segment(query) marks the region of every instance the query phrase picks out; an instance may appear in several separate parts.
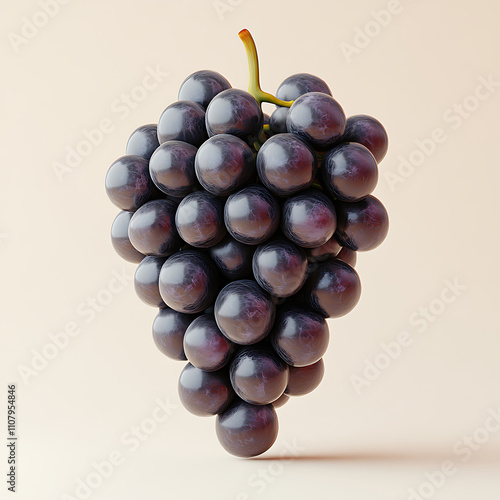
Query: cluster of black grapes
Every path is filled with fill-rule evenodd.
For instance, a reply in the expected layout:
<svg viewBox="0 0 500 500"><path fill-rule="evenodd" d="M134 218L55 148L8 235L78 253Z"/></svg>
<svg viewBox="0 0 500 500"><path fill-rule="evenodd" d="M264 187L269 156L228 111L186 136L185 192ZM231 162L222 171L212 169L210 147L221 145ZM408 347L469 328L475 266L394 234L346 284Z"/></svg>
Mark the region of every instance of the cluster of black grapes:
<svg viewBox="0 0 500 500"><path fill-rule="evenodd" d="M277 107L269 119L263 114L260 104L250 93L233 88L223 76L213 71L199 71L189 76L180 87L179 100L166 108L156 125L144 125L132 133L124 155L112 164L105 179L109 199L122 210L112 224L112 243L119 255L130 262L140 262L135 275L135 288L142 301L160 309L153 323L153 338L160 351L171 358L188 361L181 373L178 386L181 403L194 415L217 415L216 432L223 447L234 455L248 457L263 453L274 443L279 429L275 409L288 401L289 397L307 394L317 387L324 374L323 356L330 340L326 319L346 315L358 302L361 290L359 277L354 268L357 252L373 249L383 241L388 231L388 216L381 202L370 194L378 181L378 164L387 151L387 135L381 123L363 114L348 119L323 80L305 73L290 76L279 86L276 97L284 101L294 101L291 107Z"/></svg>

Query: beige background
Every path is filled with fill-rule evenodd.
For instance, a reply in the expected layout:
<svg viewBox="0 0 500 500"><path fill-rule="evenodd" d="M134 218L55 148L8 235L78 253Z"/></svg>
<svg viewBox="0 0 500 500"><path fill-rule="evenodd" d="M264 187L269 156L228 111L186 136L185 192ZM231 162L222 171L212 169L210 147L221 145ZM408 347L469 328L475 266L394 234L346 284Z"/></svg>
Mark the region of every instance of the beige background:
<svg viewBox="0 0 500 500"><path fill-rule="evenodd" d="M496 0L400 1L399 12L349 61L343 53L341 43L353 44L358 29L364 30L373 13L395 5L387 0L363 0L359 2L220 0L220 17L212 0L187 1L69 0L34 36L15 50L11 40L42 7L34 0L3 2L0 22L2 73L0 97L2 181L0 185L1 361L1 398L6 401L6 383L18 383L19 478L17 498L42 500L84 497L75 492L79 479L96 480L92 463L122 456L122 463L92 492L91 499L183 498L266 499L284 498L407 499L445 459L452 460L458 469L437 491L421 490L438 500L500 497L500 432L485 434L481 429L490 412L500 407L500 342L498 314L498 132L500 89L493 89L467 118L453 119L455 103L475 107L474 95L480 77L500 82L498 21L500 5ZM155 311L138 300L130 283L92 318L83 304L90 297L111 298L105 290L116 272L131 275L134 267L115 256L109 240L109 228L116 211L106 197L103 185L105 172L114 159L123 154L128 135L140 124L154 122L176 95L183 78L196 69L214 69L224 74L235 87L247 88L247 68L244 51L236 32L245 27L251 30L259 47L263 88L272 92L287 75L305 70L326 80L348 115L367 112L381 119L390 134L391 146L375 193L387 206L391 219L391 232L384 245L372 253L360 255L358 268L364 288L359 306L349 316L331 322L332 342L325 359L327 372L320 389L309 396L292 401L280 411L280 436L265 460L238 461L225 453L216 440L213 420L196 418L179 407L136 448L129 441L131 428L142 424L151 431L158 399L178 405L176 384L181 365L162 357L152 342L150 330ZM66 150L83 140L82 129L90 130L108 118L113 128L80 164L57 180L53 163L65 161ZM352 382L382 352L381 343L390 343L406 330L414 341L374 380L356 392ZM447 138L393 189L387 178L417 147L414 141L429 138L437 127ZM117 108L116 100L141 83L149 67L169 74L134 107ZM55 355L49 337L75 322L80 331ZM54 357L41 369L23 379L20 372L42 350ZM464 287L449 305L438 302L447 279ZM483 442L469 459L459 441L473 433ZM415 318L429 304L439 313L431 321ZM279 461L289 446L299 449L297 458ZM6 448L2 447L0 471L6 469ZM2 479L1 498L7 492Z"/></svg>

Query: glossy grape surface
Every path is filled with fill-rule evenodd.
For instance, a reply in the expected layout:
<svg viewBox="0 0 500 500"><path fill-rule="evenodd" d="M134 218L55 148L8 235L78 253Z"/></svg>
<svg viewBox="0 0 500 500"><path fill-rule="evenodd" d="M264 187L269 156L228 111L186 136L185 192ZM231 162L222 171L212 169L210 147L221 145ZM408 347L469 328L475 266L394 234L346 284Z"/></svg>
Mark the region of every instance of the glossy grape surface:
<svg viewBox="0 0 500 500"><path fill-rule="evenodd" d="M255 161L253 153L249 146L242 140L235 136L228 134L221 134L212 137L203 144L199 149L196 156L195 165L195 169L196 175L201 185L209 192L215 195L222 196L227 196L243 186L253 174L255 170Z"/></svg>
<svg viewBox="0 0 500 500"><path fill-rule="evenodd" d="M179 312L192 314L201 312L212 304L217 294L217 275L213 264L208 256L197 250L184 250L169 257L163 266L160 273L160 293L166 305Z"/></svg>
<svg viewBox="0 0 500 500"><path fill-rule="evenodd" d="M272 406L275 408L279 408L283 406L290 400L290 396L286 395L288 394L283 393L277 400L272 403Z"/></svg>
<svg viewBox="0 0 500 500"><path fill-rule="evenodd" d="M386 209L378 199L371 195L362 200L354 203L336 203L336 207L338 215L338 224L336 234L336 238L342 246L354 251L367 251L372 250L377 247L383 242L387 235L389 227L388 215Z"/></svg>
<svg viewBox="0 0 500 500"><path fill-rule="evenodd" d="M209 252L211 257L218 269L225 278L232 280L239 280L250 276L252 272L252 258L254 253L255 247L241 243L236 240L229 235L227 235L221 242L214 246L210 247Z"/></svg>
<svg viewBox="0 0 500 500"><path fill-rule="evenodd" d="M224 224L223 207L222 201L213 195L205 191L197 191L188 195L182 200L177 209L175 216L175 224L180 237L187 243L192 246L202 248L207 248L216 244L222 240L226 233L226 229Z"/></svg>
<svg viewBox="0 0 500 500"><path fill-rule="evenodd" d="M357 262L357 252L344 247L341 250L336 256L337 259L341 260L349 265L354 268Z"/></svg>
<svg viewBox="0 0 500 500"><path fill-rule="evenodd" d="M288 77L282 82L278 88L276 95L277 98L286 101L294 100L304 94L312 92L321 92L331 96L331 92L326 82L314 75L303 73L298 73Z"/></svg>
<svg viewBox="0 0 500 500"><path fill-rule="evenodd" d="M188 363L182 371L179 379L178 388L179 396L182 404L188 411L198 416L208 416L215 415L225 410L234 398L234 392L232 388L226 371L207 372L199 369Z"/></svg>
<svg viewBox="0 0 500 500"><path fill-rule="evenodd" d="M230 283L223 288L216 299L215 308L215 319L222 333L230 340L235 343L245 345L257 343L268 335L273 325L275 317L275 306L268 294L261 289L256 282L249 280L241 280Z"/></svg>
<svg viewBox="0 0 500 500"><path fill-rule="evenodd" d="M137 263L141 261L145 256L137 250L134 247L130 241L128 234L128 230L131 217L132 219L133 212L121 211L113 221L111 229L111 239L113 247L119 256L128 262Z"/></svg>
<svg viewBox="0 0 500 500"><path fill-rule="evenodd" d="M153 323L152 331L154 343L161 352L168 357L175 360L186 360L183 344L184 335L187 328L193 320L193 316L181 313L167 307L160 309Z"/></svg>
<svg viewBox="0 0 500 500"><path fill-rule="evenodd" d="M213 98L219 93L232 87L225 77L214 71L202 70L193 73L186 78L181 85L178 96L178 100L183 100L192 101L198 104L205 109Z"/></svg>
<svg viewBox="0 0 500 500"><path fill-rule="evenodd" d="M388 149L388 138L386 130L378 120L368 115L356 115L347 119L346 123L346 127L342 141L362 144L370 150L379 164L384 158Z"/></svg>
<svg viewBox="0 0 500 500"><path fill-rule="evenodd" d="M187 329L184 336L184 352L189 361L197 368L207 371L215 371L224 367L230 359L234 351L235 345L228 340L220 331L212 314L203 314L194 320Z"/></svg>
<svg viewBox="0 0 500 500"><path fill-rule="evenodd" d="M371 193L377 185L378 177L378 169L376 161L371 152L365 146L351 142L353 143L343 143L335 147L328 152L323 159L320 172L324 187L331 196L342 201L357 201L365 197Z"/></svg>
<svg viewBox="0 0 500 500"><path fill-rule="evenodd" d="M341 250L341 246L333 236L332 238L322 245L318 247L312 248L307 250L308 260L311 262L321 262L336 257Z"/></svg>
<svg viewBox="0 0 500 500"><path fill-rule="evenodd" d="M237 240L246 244L256 245L262 243L271 237L275 233L279 226L280 215L279 206L276 200L268 190L259 186L251 186L231 195L226 202L224 213L225 224L230 234Z"/></svg>
<svg viewBox="0 0 500 500"><path fill-rule="evenodd" d="M230 369L230 377L233 388L238 396L248 403L259 405L265 405L271 403L277 399L283 394L288 382L288 367L284 361L273 351L253 347L241 349L232 361Z"/></svg>
<svg viewBox="0 0 500 500"><path fill-rule="evenodd" d="M226 451L236 456L243 457L252 457L260 455L269 449L274 443L278 434L278 419L275 411L272 405L262 405L258 406L247 403L237 398L234 403L225 411L217 416L216 423L216 431L219 441Z"/></svg>
<svg viewBox="0 0 500 500"><path fill-rule="evenodd" d="M253 269L254 277L262 288L270 294L276 297L289 297L298 291L303 285L307 277L307 258L304 250L296 246L292 243L284 239L278 239L264 244L258 247L253 257Z"/></svg>
<svg viewBox="0 0 500 500"><path fill-rule="evenodd" d="M275 135L268 139L259 150L257 156L257 170L261 181L268 189L279 196L287 196L310 187L316 175L317 164L314 152L300 139L295 135L286 133Z"/></svg>
<svg viewBox="0 0 500 500"><path fill-rule="evenodd" d="M286 133L288 132L286 124L287 116L288 116L289 108L285 107L277 107L270 117L269 123L270 129L274 134Z"/></svg>
<svg viewBox="0 0 500 500"><path fill-rule="evenodd" d="M303 367L290 367L289 372L289 379L287 387L285 390L285 394L291 396L302 396L311 392L319 386L323 378L325 369L323 359L322 359L311 365Z"/></svg>
<svg viewBox="0 0 500 500"><path fill-rule="evenodd" d="M131 219L129 226L129 237L132 244L137 250L146 255L151 255L165 257L170 255L180 247L180 239L175 226L175 220L176 204L169 200L153 200L140 207L134 214Z"/></svg>
<svg viewBox="0 0 500 500"><path fill-rule="evenodd" d="M136 129L131 135L127 143L126 150L126 155L137 155L146 159L150 159L155 150L159 147L159 144L156 124L151 124L147 125L144 125Z"/></svg>
<svg viewBox="0 0 500 500"><path fill-rule="evenodd" d="M172 140L163 143L154 153L151 158L149 167L152 180L159 190L168 195L178 198L184 197L192 191L197 184L194 168L194 164L197 148L194 146L185 142Z"/></svg>
<svg viewBox="0 0 500 500"><path fill-rule="evenodd" d="M120 158L111 165L106 176L105 185L107 194L111 201L122 210L129 211L134 211L149 200L150 200L155 191L154 186L149 174L149 161L137 155L128 155Z"/></svg>
<svg viewBox="0 0 500 500"><path fill-rule="evenodd" d="M177 101L167 107L160 117L158 124L158 136L160 144L165 142L174 140L186 142L198 147L206 140L207 136L205 125L205 110L199 105L190 101Z"/></svg>
<svg viewBox="0 0 500 500"><path fill-rule="evenodd" d="M164 307L165 305L159 291L159 277L160 271L165 259L156 257L149 256L144 258L137 268L134 277L134 284L135 290L140 299L147 304L154 307Z"/></svg>

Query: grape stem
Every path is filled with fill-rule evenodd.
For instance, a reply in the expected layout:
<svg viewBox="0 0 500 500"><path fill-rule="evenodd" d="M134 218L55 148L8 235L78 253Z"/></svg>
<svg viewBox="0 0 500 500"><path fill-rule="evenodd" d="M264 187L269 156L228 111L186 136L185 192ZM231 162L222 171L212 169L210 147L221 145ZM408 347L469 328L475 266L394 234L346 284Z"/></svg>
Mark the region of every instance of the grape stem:
<svg viewBox="0 0 500 500"><path fill-rule="evenodd" d="M247 29L243 29L238 34L244 45L247 55L249 70L249 92L259 103L266 102L274 104L278 106L289 107L293 104L293 101L283 101L268 93L263 91L260 86L258 54L255 43L251 34Z"/></svg>

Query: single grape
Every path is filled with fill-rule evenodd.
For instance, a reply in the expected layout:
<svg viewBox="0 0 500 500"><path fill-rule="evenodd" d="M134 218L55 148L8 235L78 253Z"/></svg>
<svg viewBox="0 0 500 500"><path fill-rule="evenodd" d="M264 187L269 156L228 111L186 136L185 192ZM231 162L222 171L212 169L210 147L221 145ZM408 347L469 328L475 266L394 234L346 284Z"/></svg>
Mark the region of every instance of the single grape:
<svg viewBox="0 0 500 500"><path fill-rule="evenodd" d="M165 307L165 305L159 291L159 273L166 259L152 256L146 256L141 262L137 268L134 277L134 285L136 293L143 302L154 307Z"/></svg>
<svg viewBox="0 0 500 500"><path fill-rule="evenodd" d="M160 309L154 321L152 330L153 334L153 339L157 347L163 354L172 359L177 360L187 360L184 350L183 343L185 332L187 328L193 320L193 316L175 311L167 307Z"/></svg>
<svg viewBox="0 0 500 500"><path fill-rule="evenodd" d="M140 207L134 214L131 219L129 226L129 237L132 244L137 250L146 255L151 255L165 257L170 255L179 248L180 243L180 239L175 226L175 220L176 204L169 200L153 200Z"/></svg>
<svg viewBox="0 0 500 500"><path fill-rule="evenodd" d="M342 201L358 201L371 193L377 185L378 177L378 169L376 161L371 152L363 145L352 142L348 143L343 143L330 150L325 156L322 162L320 171L324 187L331 196Z"/></svg>
<svg viewBox="0 0 500 500"><path fill-rule="evenodd" d="M154 185L149 174L149 165L148 160L136 155L126 155L115 161L110 167L106 175L105 184L107 194L111 201L122 210L129 211L135 211L146 202L149 201L155 192Z"/></svg>
<svg viewBox="0 0 500 500"><path fill-rule="evenodd" d="M205 109L213 98L222 91L231 88L230 83L220 74L214 71L202 70L191 74L185 79L180 88L178 96L179 100L193 101Z"/></svg>
<svg viewBox="0 0 500 500"><path fill-rule="evenodd" d="M280 313L276 322L276 325L271 335L272 344L275 350L282 359L289 365L299 367L310 365L319 360L326 352L329 342L329 331L325 320L320 314L308 309L291 307Z"/></svg>
<svg viewBox="0 0 500 500"><path fill-rule="evenodd" d="M158 136L160 144L165 142L174 140L186 142L198 147L206 140L207 136L205 125L205 110L199 105L190 101L177 101L166 108L160 117L158 124Z"/></svg>
<svg viewBox="0 0 500 500"><path fill-rule="evenodd" d="M279 196L286 197L311 186L316 175L317 163L315 154L301 139L292 134L285 133L275 135L266 141L259 150L257 156L257 170L261 181L268 189Z"/></svg>
<svg viewBox="0 0 500 500"><path fill-rule="evenodd" d="M227 134L220 134L212 137L201 145L196 155L195 166L196 175L201 185L212 194L220 196L226 196L234 192L245 184L255 171L255 161L253 152L245 142L236 136Z"/></svg>
<svg viewBox="0 0 500 500"><path fill-rule="evenodd" d="M149 167L151 178L160 191L170 196L181 198L187 195L193 190L197 183L194 168L194 164L197 148L194 146L185 142L172 140L163 143L154 153L151 158Z"/></svg>
<svg viewBox="0 0 500 500"><path fill-rule="evenodd" d="M228 340L220 331L215 321L213 314L203 314L197 318L190 324L185 333L183 343L185 354L193 366L205 371L215 371L224 367L229 361L234 351L235 345Z"/></svg>
<svg viewBox="0 0 500 500"><path fill-rule="evenodd" d="M268 450L274 443L278 434L278 419L275 411L272 405L262 405L258 406L247 403L237 398L233 404L216 418L216 433L219 440L224 449L235 456L244 457L253 457L261 454Z"/></svg>
<svg viewBox="0 0 500 500"><path fill-rule="evenodd" d="M252 258L254 253L255 247L241 243L236 240L229 235L227 235L221 242L214 246L210 247L209 252L212 259L220 272L226 278L232 280L239 280L248 277L252 272Z"/></svg>
<svg viewBox="0 0 500 500"><path fill-rule="evenodd" d="M230 404L234 397L234 392L232 388L226 371L207 372L195 367L189 362L182 371L179 379L178 388L179 395L181 402L186 409L193 414L199 416L209 416L218 414L225 410Z"/></svg>
<svg viewBox="0 0 500 500"><path fill-rule="evenodd" d="M335 209L332 203L324 194L317 190L309 190L287 199L282 208L282 220L281 222L282 230L286 237L299 246L307 248L316 248L328 242L335 232L336 226L336 214Z"/></svg>
<svg viewBox="0 0 500 500"><path fill-rule="evenodd" d="M252 95L245 91L231 88L222 92L215 96L208 106L206 113L206 128L210 137L219 134L230 134L244 139L249 137L254 138L258 138L263 126L263 116L261 108L259 104Z"/></svg>
<svg viewBox="0 0 500 500"><path fill-rule="evenodd" d="M336 258L348 264L352 267L354 268L357 262L357 252L349 249L347 248L342 248L340 252L337 254Z"/></svg>
<svg viewBox="0 0 500 500"><path fill-rule="evenodd" d="M111 229L111 239L113 247L120 257L129 262L136 263L140 262L145 256L145 255L136 250L131 243L128 235L128 231L130 220L133 216L133 212L121 211L113 221Z"/></svg>
<svg viewBox="0 0 500 500"><path fill-rule="evenodd" d="M328 261L318 264L306 282L302 290L302 296L308 306L323 316L335 318L343 316L348 313L355 307L359 300L361 293L361 286L358 274L351 266L340 260L333 259Z"/></svg>
<svg viewBox="0 0 500 500"><path fill-rule="evenodd" d="M215 303L215 318L220 330L230 340L235 343L245 345L257 343L268 335L273 325L275 317L275 306L268 294L261 289L256 282L249 280L239 280L226 285L219 294Z"/></svg>
<svg viewBox="0 0 500 500"><path fill-rule="evenodd" d="M258 247L253 257L253 272L256 280L263 289L270 294L276 297L288 297L296 293L303 285L307 277L307 259L304 250L284 239L278 239L266 243Z"/></svg>
<svg viewBox="0 0 500 500"><path fill-rule="evenodd" d="M287 119L287 130L297 135L312 145L315 149L322 150L326 150L330 148L340 141L345 130L346 119L343 110L337 101L330 96L326 94L318 92L312 92L303 95L296 99L290 108Z"/></svg>
<svg viewBox="0 0 500 500"><path fill-rule="evenodd" d="M287 394L283 393L277 400L272 403L272 406L275 408L279 408L285 405L290 399L290 398Z"/></svg>
<svg viewBox="0 0 500 500"><path fill-rule="evenodd" d="M321 359L314 364L303 367L290 367L289 372L289 379L287 387L285 390L285 394L291 396L300 396L308 394L318 387L323 378L325 369L323 359Z"/></svg>
<svg viewBox="0 0 500 500"><path fill-rule="evenodd" d="M167 259L160 272L160 293L166 305L176 311L190 314L199 313L211 305L217 294L217 275L213 264L208 256L197 250L186 250L176 253Z"/></svg>
<svg viewBox="0 0 500 500"><path fill-rule="evenodd" d="M270 117L269 123L270 129L274 134L287 133L286 121L288 116L289 108L285 107L277 107Z"/></svg>
<svg viewBox="0 0 500 500"><path fill-rule="evenodd" d="M346 124L346 128L341 141L358 143L363 145L369 149L379 164L386 155L388 148L388 138L386 130L378 120L368 115L356 115L347 119Z"/></svg>
<svg viewBox="0 0 500 500"><path fill-rule="evenodd" d="M197 191L188 195L182 200L177 209L175 216L175 222L178 233L183 240L190 245L201 248L207 248L216 244L222 240L226 233L223 214L223 205L221 200L213 195L205 191Z"/></svg>
<svg viewBox="0 0 500 500"><path fill-rule="evenodd" d="M225 223L229 232L234 238L242 243L256 245L265 242L275 233L279 226L279 206L276 200L267 189L259 186L251 186L245 188L238 192L231 195L226 202L224 213Z"/></svg>
<svg viewBox="0 0 500 500"><path fill-rule="evenodd" d="M137 155L149 160L156 149L158 148L159 144L156 124L151 124L147 125L144 125L138 128L133 132L128 140L126 148L126 155Z"/></svg>
<svg viewBox="0 0 500 500"><path fill-rule="evenodd" d="M320 246L315 248L307 249L308 260L311 262L321 262L336 257L341 250L341 247L334 236L324 244Z"/></svg>
<svg viewBox="0 0 500 500"><path fill-rule="evenodd" d="M352 203L345 203L339 202L335 204L338 215L338 224L336 234L336 238L342 246L354 251L366 251L371 250L377 247L383 242L387 235L389 226L388 214L382 203L371 195L360 201Z"/></svg>
<svg viewBox="0 0 500 500"><path fill-rule="evenodd" d="M277 91L276 96L278 99L286 101L295 100L301 95L312 92L320 92L331 96L332 95L327 83L318 77L307 73L299 73L287 77L280 85Z"/></svg>
<svg viewBox="0 0 500 500"><path fill-rule="evenodd" d="M259 405L265 405L271 403L277 399L283 394L288 382L288 366L274 351L253 347L242 349L237 353L230 366L230 377L233 388L238 396L248 403Z"/></svg>

